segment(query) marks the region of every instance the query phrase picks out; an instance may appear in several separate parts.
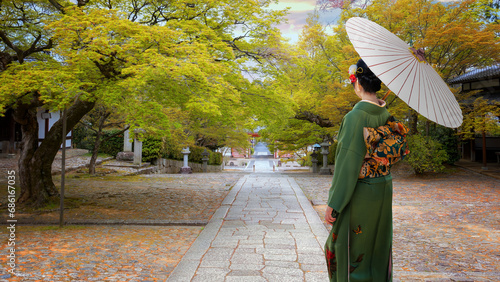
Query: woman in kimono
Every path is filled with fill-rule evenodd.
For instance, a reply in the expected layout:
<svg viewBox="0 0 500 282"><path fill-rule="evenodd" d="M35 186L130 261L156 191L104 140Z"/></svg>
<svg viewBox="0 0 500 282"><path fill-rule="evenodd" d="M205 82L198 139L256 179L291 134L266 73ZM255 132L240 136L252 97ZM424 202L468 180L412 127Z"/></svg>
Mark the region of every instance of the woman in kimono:
<svg viewBox="0 0 500 282"><path fill-rule="evenodd" d="M325 253L329 273L330 281L370 281L379 282L392 280L392 178L389 172L370 174L370 168L366 171L367 147L365 141L364 128L377 128L384 125L388 122L390 115L385 107L385 101L377 99L375 93L381 89L381 82L366 65L363 60L359 60L355 67L350 72L355 94L361 99L344 118L339 131L334 174L326 211L325 220L333 226L325 246Z"/></svg>

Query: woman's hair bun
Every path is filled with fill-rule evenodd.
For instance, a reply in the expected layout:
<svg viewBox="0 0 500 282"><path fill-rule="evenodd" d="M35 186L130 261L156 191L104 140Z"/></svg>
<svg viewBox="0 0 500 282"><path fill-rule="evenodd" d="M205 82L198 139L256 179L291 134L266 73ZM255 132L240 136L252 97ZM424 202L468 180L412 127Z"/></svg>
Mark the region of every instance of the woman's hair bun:
<svg viewBox="0 0 500 282"><path fill-rule="evenodd" d="M365 62L361 59L357 62L357 64L356 65L359 71L356 73L356 77L357 77L360 84L366 92L369 92L374 93L380 90L381 88L381 81L368 67Z"/></svg>

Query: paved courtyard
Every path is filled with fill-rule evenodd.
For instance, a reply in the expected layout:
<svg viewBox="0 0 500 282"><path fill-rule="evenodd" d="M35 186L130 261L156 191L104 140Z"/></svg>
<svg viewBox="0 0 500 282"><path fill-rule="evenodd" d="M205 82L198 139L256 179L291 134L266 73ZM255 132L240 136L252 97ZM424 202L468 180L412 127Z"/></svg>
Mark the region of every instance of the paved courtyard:
<svg viewBox="0 0 500 282"><path fill-rule="evenodd" d="M321 259L319 253L323 213L331 177L315 175L302 171L258 172L254 173L230 172L184 175L162 175L119 177L111 175L89 178L74 173L69 176L67 183L68 208L65 212L67 221L75 224L62 229L46 223L58 222L58 208L48 209L43 212L19 212L20 225L16 231L17 276L11 277L7 272L7 230L2 230L2 249L0 253L0 281L163 281L178 271L174 267L185 265L197 246L205 246L206 259L200 258L191 271L193 281L202 280L204 274L223 275L210 267L222 266L213 257L227 256L236 271L226 277L226 281L280 281L280 275L294 273L292 281L323 281ZM497 281L500 276L500 180L457 168L448 174L419 177L405 173L404 169L394 175L394 276L396 281ZM206 247L224 243L224 234L233 236L233 240L225 243L227 248L231 243L234 253L215 252ZM209 242L198 241L209 234L214 223L220 232L212 233ZM302 195L302 191L314 205L316 213ZM300 244L309 245L306 251L297 251ZM259 244L274 245L269 252ZM25 226L22 221L45 224ZM250 188L258 190L244 190L243 178ZM243 197L248 199L248 205L241 205ZM257 226L249 225L249 222L262 222ZM220 213L221 209L228 211L223 217ZM254 238L255 232L264 237ZM316 238L317 243L313 244L310 238ZM241 217L249 216L248 223ZM281 209L272 213L272 208Z"/></svg>
<svg viewBox="0 0 500 282"><path fill-rule="evenodd" d="M457 168L451 174L429 175L419 177L406 173L404 169L394 176L393 212L394 232L393 248L394 276L396 281L500 281L500 180ZM323 219L325 206L320 205L328 200L325 192L329 189L331 178L305 175L298 175L294 178L313 202L318 204L315 208Z"/></svg>

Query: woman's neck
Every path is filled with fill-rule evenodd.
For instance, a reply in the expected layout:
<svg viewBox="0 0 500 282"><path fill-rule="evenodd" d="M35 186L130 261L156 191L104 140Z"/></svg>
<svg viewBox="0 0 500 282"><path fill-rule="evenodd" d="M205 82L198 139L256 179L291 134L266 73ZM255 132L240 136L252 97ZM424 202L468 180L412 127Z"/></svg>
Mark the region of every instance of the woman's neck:
<svg viewBox="0 0 500 282"><path fill-rule="evenodd" d="M363 92L361 92L359 96L360 96L361 99L367 101L372 102L376 104L380 104L379 99L377 98L375 93Z"/></svg>
<svg viewBox="0 0 500 282"><path fill-rule="evenodd" d="M359 81L356 81L355 85L354 83L354 90L357 96L362 100L370 102L380 106L385 106L385 102L383 100L379 100L376 95L376 93L370 92L365 91L363 87L359 84Z"/></svg>
<svg viewBox="0 0 500 282"><path fill-rule="evenodd" d="M380 99L377 99L377 102L375 102L367 100L360 100L371 104L372 104L376 105L380 107L385 107L386 105L385 101Z"/></svg>

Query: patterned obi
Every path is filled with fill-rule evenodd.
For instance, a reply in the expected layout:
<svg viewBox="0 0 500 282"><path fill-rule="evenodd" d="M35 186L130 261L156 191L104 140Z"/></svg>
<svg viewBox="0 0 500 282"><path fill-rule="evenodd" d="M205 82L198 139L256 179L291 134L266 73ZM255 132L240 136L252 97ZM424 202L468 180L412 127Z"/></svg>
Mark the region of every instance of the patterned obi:
<svg viewBox="0 0 500 282"><path fill-rule="evenodd" d="M397 121L391 115L385 125L375 128L364 127L363 131L364 135L364 139L367 150L364 161L357 179L380 177L390 174L390 168L397 162L403 159L409 152L407 148L406 135L409 130L405 125Z"/></svg>

